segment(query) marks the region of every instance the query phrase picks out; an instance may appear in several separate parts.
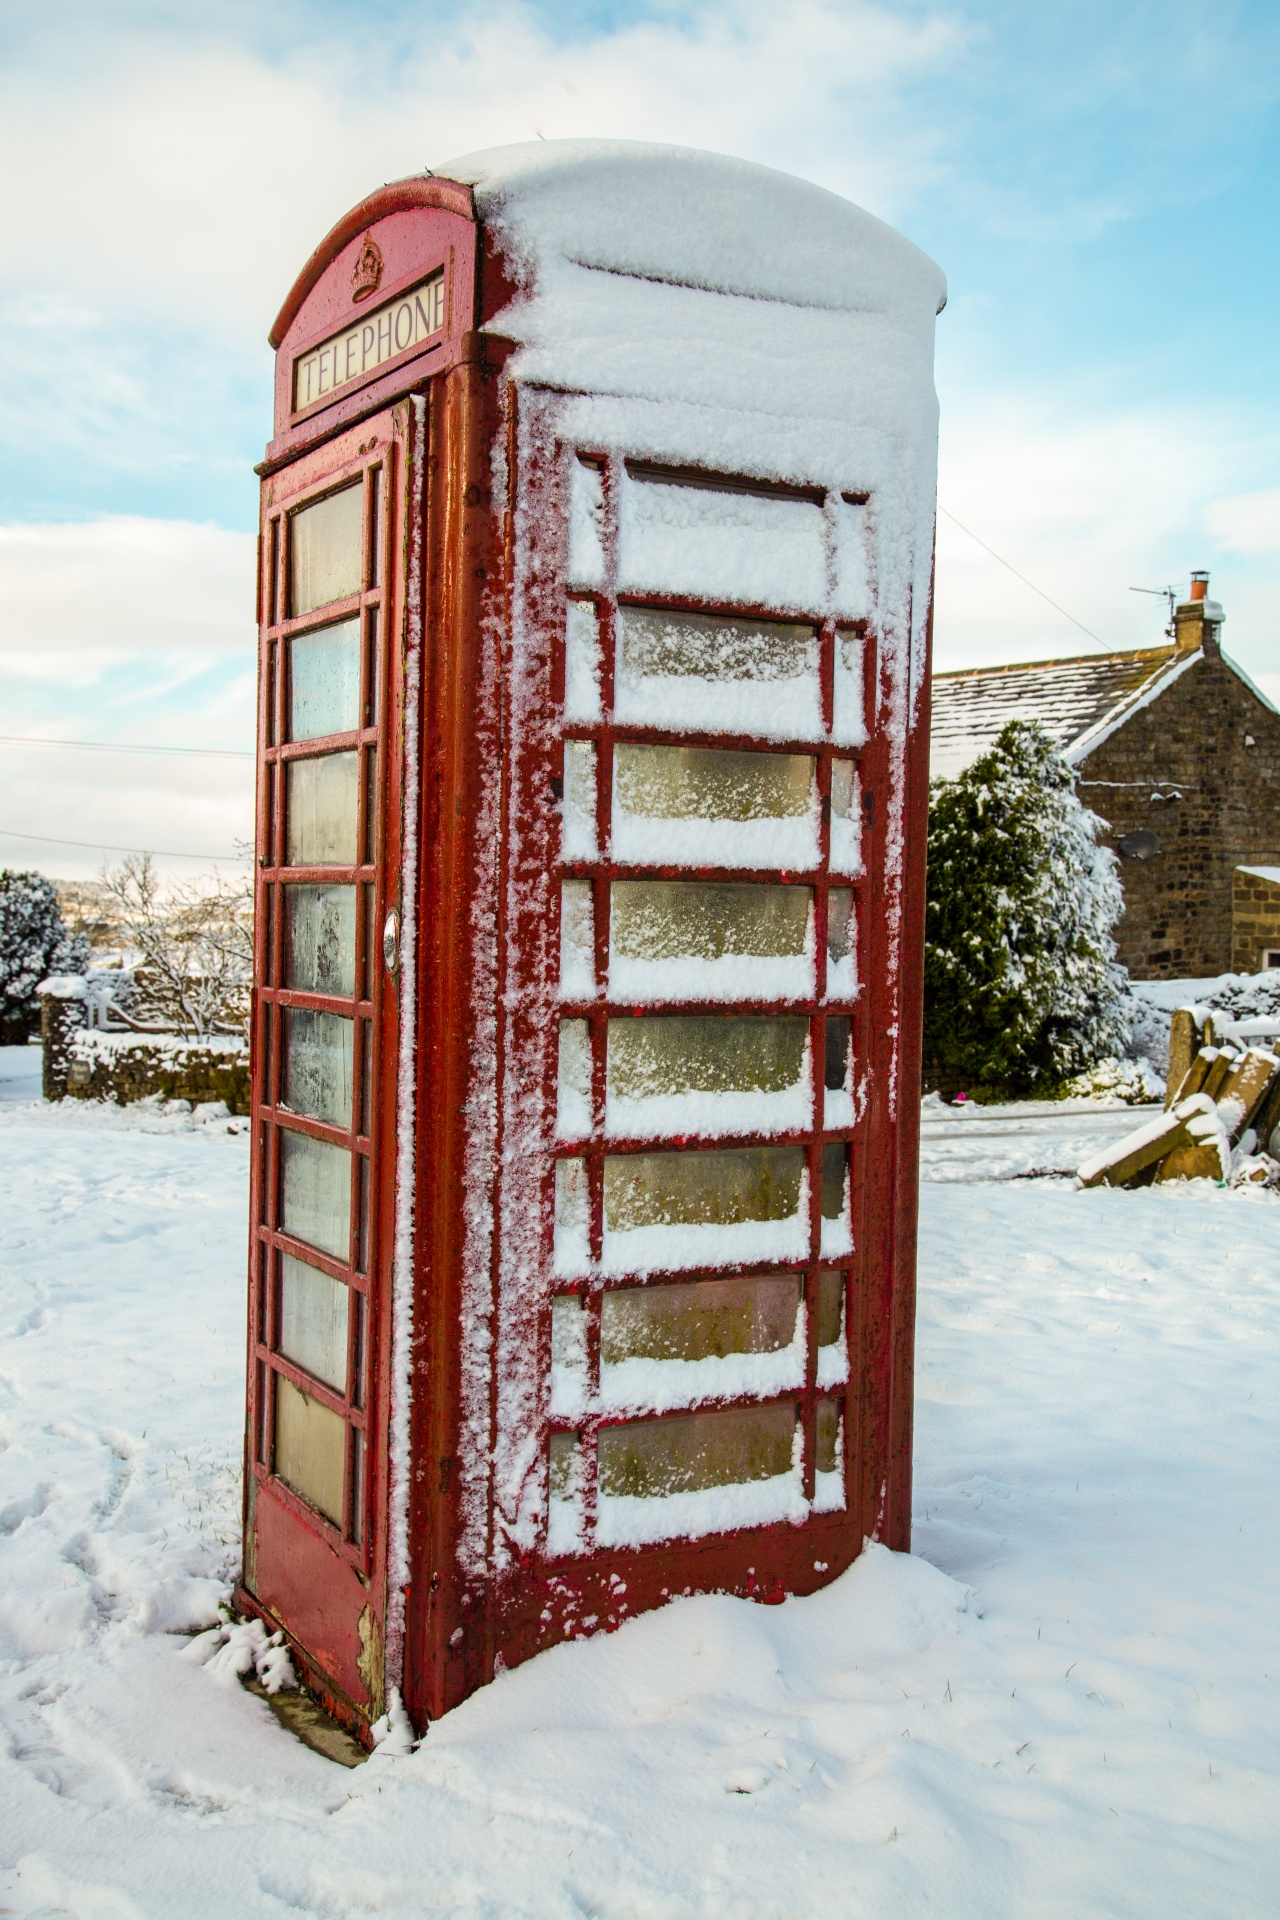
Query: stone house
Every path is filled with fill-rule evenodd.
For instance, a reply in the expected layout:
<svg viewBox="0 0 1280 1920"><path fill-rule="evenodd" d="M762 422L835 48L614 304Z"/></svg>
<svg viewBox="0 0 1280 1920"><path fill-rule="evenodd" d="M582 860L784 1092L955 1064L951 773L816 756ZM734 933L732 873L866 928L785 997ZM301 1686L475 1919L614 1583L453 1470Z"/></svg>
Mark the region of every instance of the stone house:
<svg viewBox="0 0 1280 1920"><path fill-rule="evenodd" d="M1076 768L1080 798L1108 824L1105 842L1118 853L1126 907L1117 931L1118 957L1137 979L1184 978L1260 970L1280 955L1280 713L1221 649L1222 607L1207 596L1208 574L1195 573L1188 600L1175 607L1166 647L939 674L933 678L932 776L952 778L980 754L1011 719L1040 720Z"/></svg>

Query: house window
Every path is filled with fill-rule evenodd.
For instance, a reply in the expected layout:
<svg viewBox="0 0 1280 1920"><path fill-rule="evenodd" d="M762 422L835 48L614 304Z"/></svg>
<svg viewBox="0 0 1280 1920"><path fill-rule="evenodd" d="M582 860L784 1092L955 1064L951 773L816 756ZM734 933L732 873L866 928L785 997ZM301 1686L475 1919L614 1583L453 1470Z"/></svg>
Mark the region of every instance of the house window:
<svg viewBox="0 0 1280 1920"><path fill-rule="evenodd" d="M1263 970L1280 969L1280 949L1269 949L1263 951L1261 964Z"/></svg>

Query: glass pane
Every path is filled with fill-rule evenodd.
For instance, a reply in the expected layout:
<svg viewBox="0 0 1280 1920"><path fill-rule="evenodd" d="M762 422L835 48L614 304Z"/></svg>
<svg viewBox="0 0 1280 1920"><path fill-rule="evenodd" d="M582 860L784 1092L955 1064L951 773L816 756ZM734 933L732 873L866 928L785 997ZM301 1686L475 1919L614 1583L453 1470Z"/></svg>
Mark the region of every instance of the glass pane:
<svg viewBox="0 0 1280 1920"><path fill-rule="evenodd" d="M849 1017L829 1017L826 1022L824 1083L827 1090L832 1091L846 1088L848 1084L852 1021Z"/></svg>
<svg viewBox="0 0 1280 1920"><path fill-rule="evenodd" d="M815 1467L818 1474L835 1473L842 1464L839 1453L840 1429L841 1425L839 1404L834 1401L824 1400L818 1402L816 1413L815 1442Z"/></svg>
<svg viewBox="0 0 1280 1920"><path fill-rule="evenodd" d="M797 1412L793 1404L741 1408L601 1428L598 1438L599 1483L602 1495L653 1498L770 1478L790 1472Z"/></svg>
<svg viewBox="0 0 1280 1920"><path fill-rule="evenodd" d="M599 617L595 603L570 600L566 615L566 647L564 720L568 723L593 723L602 718Z"/></svg>
<svg viewBox="0 0 1280 1920"><path fill-rule="evenodd" d="M828 997L852 998L857 988L855 937L856 930L852 890L837 888L828 893Z"/></svg>
<svg viewBox="0 0 1280 1920"><path fill-rule="evenodd" d="M836 636L834 664L833 738L841 744L856 747L865 744L866 734L863 689L863 638L857 631L841 631Z"/></svg>
<svg viewBox="0 0 1280 1920"><path fill-rule="evenodd" d="M558 1159L555 1169L554 1260L556 1271L567 1274L582 1273L589 1263L589 1193L586 1162L582 1159Z"/></svg>
<svg viewBox="0 0 1280 1920"><path fill-rule="evenodd" d="M281 1227L285 1233L345 1262L350 1252L351 1170L348 1150L289 1130L280 1130Z"/></svg>
<svg viewBox="0 0 1280 1920"><path fill-rule="evenodd" d="M293 1110L347 1129L352 1123L353 1022L349 1018L328 1012L288 1008L284 1009L284 1046L282 1103Z"/></svg>
<svg viewBox="0 0 1280 1920"><path fill-rule="evenodd" d="M608 1027L607 1114L609 1130L618 1133L758 1131L811 1125L811 1098L807 1065L808 1022L801 1018L718 1015L703 1016L653 1016L611 1020Z"/></svg>
<svg viewBox="0 0 1280 1920"><path fill-rule="evenodd" d="M286 1357L339 1392L345 1392L347 1378L349 1287L288 1254L281 1255L281 1315L280 1352Z"/></svg>
<svg viewBox="0 0 1280 1920"><path fill-rule="evenodd" d="M364 751L365 791L364 818L364 841L361 858L365 864L373 864L376 858L378 807L377 752L371 748Z"/></svg>
<svg viewBox="0 0 1280 1920"><path fill-rule="evenodd" d="M286 863L293 866L354 865L358 859L358 752L349 752L291 761L287 765L286 818Z"/></svg>
<svg viewBox="0 0 1280 1920"><path fill-rule="evenodd" d="M596 462L576 459L570 467L569 578L576 586L599 586L603 584L605 571L604 550L604 475L602 467Z"/></svg>
<svg viewBox="0 0 1280 1920"><path fill-rule="evenodd" d="M818 734L821 722L817 636L812 626L622 606L618 612L618 655L614 718L627 723L650 724L669 729L696 728L777 738L803 738Z"/></svg>
<svg viewBox="0 0 1280 1920"><path fill-rule="evenodd" d="M632 1359L694 1361L731 1355L776 1352L789 1346L794 1339L802 1285L797 1276L786 1275L744 1279L717 1279L605 1292L601 1306L601 1363L613 1367Z"/></svg>
<svg viewBox="0 0 1280 1920"><path fill-rule="evenodd" d="M355 948L355 890L352 886L286 885L285 889L286 948L285 983L291 989L345 997L354 994Z"/></svg>
<svg viewBox="0 0 1280 1920"><path fill-rule="evenodd" d="M613 858L656 863L804 868L817 859L817 817L813 759L803 756L619 743L615 750L613 797Z"/></svg>
<svg viewBox="0 0 1280 1920"><path fill-rule="evenodd" d="M830 841L831 863L833 871L844 874L855 874L861 870L860 836L861 826L860 786L856 766L850 761L834 760L831 767L831 830Z"/></svg>
<svg viewBox="0 0 1280 1920"><path fill-rule="evenodd" d="M374 466L369 473L370 501L370 518L372 533L372 541L370 557L369 588L377 588L381 583L383 536L382 505L382 469Z"/></svg>
<svg viewBox="0 0 1280 1920"><path fill-rule="evenodd" d="M819 1291L817 1344L820 1348L834 1345L839 1342L842 1333L845 1287L845 1277L843 1271L823 1270L819 1276Z"/></svg>
<svg viewBox="0 0 1280 1920"><path fill-rule="evenodd" d="M592 1064L588 1023L584 1020L560 1021L557 1094L557 1129L562 1137L575 1138L591 1132Z"/></svg>
<svg viewBox="0 0 1280 1920"><path fill-rule="evenodd" d="M549 1500L547 1546L550 1553L572 1552L580 1549L582 1524L582 1466L580 1441L577 1433L559 1433L550 1435L548 1472L549 1482Z"/></svg>
<svg viewBox="0 0 1280 1920"><path fill-rule="evenodd" d="M778 885L683 881L618 881L612 885L611 988L619 999L769 998L806 992L812 981L809 934L811 889Z"/></svg>
<svg viewBox="0 0 1280 1920"><path fill-rule="evenodd" d="M289 613L295 617L359 592L361 566L363 489L359 482L290 516L289 559Z"/></svg>
<svg viewBox="0 0 1280 1920"><path fill-rule="evenodd" d="M595 994L594 918L592 884L585 880L568 880L562 883L560 995L564 999L591 999Z"/></svg>
<svg viewBox="0 0 1280 1920"><path fill-rule="evenodd" d="M823 1218L829 1220L839 1219L844 1210L849 1158L849 1146L842 1144L824 1146L822 1166L821 1210Z"/></svg>
<svg viewBox="0 0 1280 1920"><path fill-rule="evenodd" d="M567 860L594 859L596 852L597 753L594 743L570 740L564 744L564 786L562 828L563 857Z"/></svg>
<svg viewBox="0 0 1280 1920"><path fill-rule="evenodd" d="M351 731L359 727L359 621L354 619L309 634L293 636L289 641L290 685L288 739L297 741Z"/></svg>
<svg viewBox="0 0 1280 1920"><path fill-rule="evenodd" d="M558 1416L576 1417L584 1408L587 1386L587 1319L583 1299L577 1295L561 1294L553 1297L551 1324L551 1411Z"/></svg>
<svg viewBox="0 0 1280 1920"><path fill-rule="evenodd" d="M352 1455L352 1499L351 1538L357 1546L363 1542L365 1510L364 1495L365 1467L365 1437L363 1431L353 1427L350 1435Z"/></svg>
<svg viewBox="0 0 1280 1920"><path fill-rule="evenodd" d="M373 1049L372 1044L373 1030L371 1021L362 1022L362 1066L359 1132L366 1137L370 1134L373 1091Z"/></svg>
<svg viewBox="0 0 1280 1920"><path fill-rule="evenodd" d="M660 1225L715 1225L791 1219L799 1206L805 1172L805 1153L802 1147L785 1146L687 1152L644 1153L606 1158L604 1165L605 1226L615 1232Z"/></svg>
<svg viewBox="0 0 1280 1920"><path fill-rule="evenodd" d="M342 1522L347 1425L340 1416L296 1388L289 1380L277 1375L274 1472L336 1525Z"/></svg>

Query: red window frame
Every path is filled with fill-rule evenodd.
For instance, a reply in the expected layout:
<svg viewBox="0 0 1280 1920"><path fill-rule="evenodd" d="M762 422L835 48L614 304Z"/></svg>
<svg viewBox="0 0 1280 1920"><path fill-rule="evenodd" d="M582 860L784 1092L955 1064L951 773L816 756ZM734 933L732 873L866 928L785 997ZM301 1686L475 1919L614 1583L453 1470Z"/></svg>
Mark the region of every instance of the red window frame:
<svg viewBox="0 0 1280 1920"><path fill-rule="evenodd" d="M380 950L387 877L386 815L392 730L389 723L396 442L390 438L274 500L264 524L261 546L261 643L255 971L251 1298L250 1463L255 1479L361 1572L369 1570L379 1516L374 1511L377 1380L381 1194L386 1174L379 1096L387 977ZM290 762L341 751L358 752L356 864L292 867L286 861L286 769ZM296 617L288 614L289 523L296 513L355 484L364 488L360 591ZM295 742L287 740L289 641L355 617L360 622L360 726L348 732ZM351 1237L345 1262L286 1234L280 1223L280 1137L288 1130L346 1149L351 1159ZM355 888L354 995L345 998L285 986L285 886L312 883ZM285 1009L297 1007L352 1018L352 1124L343 1127L292 1111L280 1102ZM351 1293L346 1387L339 1393L280 1352L280 1254L288 1254L346 1284ZM342 1418L347 1429L342 1522L339 1526L273 1471L276 1384L281 1377Z"/></svg>
<svg viewBox="0 0 1280 1920"><path fill-rule="evenodd" d="M869 1002L863 957L875 875L869 855L870 789L861 776L869 749L878 661L869 623L769 605L570 586L564 600L591 603L599 621L602 720L558 725L554 777L564 793L564 742L587 741L596 747L596 859L566 859L558 847L553 937L558 951L560 882L585 879L593 890L596 995L589 999L561 999L557 1018L586 1021L592 1058L592 1125L588 1135L554 1141L547 1206L553 1218L556 1162L585 1160L589 1201L589 1243L593 1269L603 1253L603 1160L627 1154L705 1148L801 1146L808 1167L809 1250L805 1258L553 1278L540 1340L541 1375L550 1393L551 1297L569 1294L583 1299L589 1411L569 1417L548 1413L545 1441L571 1434L580 1444L582 1537L573 1552L549 1552L545 1506L539 1546L551 1565L565 1569L610 1557L617 1550L596 1544L597 1438L602 1428L731 1408L795 1405L803 1432L803 1499L814 1501L818 1404L835 1403L840 1418L843 1513L857 1498L862 1408L857 1401L866 1304L859 1281L864 1252L860 1217L865 1129L856 1094L859 1064L867 1062ZM678 1285L706 1277L728 1280L783 1273L800 1276L808 1339L803 1385L766 1395L704 1395L665 1410L600 1411L600 1309L605 1293L622 1287ZM611 850L613 753L616 744L630 742L805 756L814 760L820 807L818 861L809 870L644 864L614 861ZM801 1016L808 1019L813 1107L808 1127L783 1131L627 1137L605 1132L606 1045L610 1018L678 1014ZM635 878L777 884L809 888L813 897L815 968L812 995L772 999L625 1001L608 996L611 883ZM617 611L621 605L811 625L818 641L822 735L793 739L615 723L612 719ZM825 489L779 485L629 461L612 454L562 447L561 459L595 467L603 473L606 573L615 575L619 487L624 464L631 479L804 499L820 507ZM832 873L830 865L830 768L834 760L853 762L866 814L857 873ZM840 633L857 633L862 643L864 742L860 747L833 742L835 644ZM852 1250L836 1255L821 1253L822 1153L830 1145L847 1148ZM828 896L832 889L852 892L856 991L851 998L826 1001ZM845 1378L818 1384L819 1275L834 1270L842 1274ZM853 1124L824 1125L826 1021L850 1020L848 1086L855 1099ZM566 647L563 621L551 647L552 691L557 713L564 712ZM678 1533L626 1553L670 1555L699 1541ZM811 1505L809 1519L837 1517Z"/></svg>

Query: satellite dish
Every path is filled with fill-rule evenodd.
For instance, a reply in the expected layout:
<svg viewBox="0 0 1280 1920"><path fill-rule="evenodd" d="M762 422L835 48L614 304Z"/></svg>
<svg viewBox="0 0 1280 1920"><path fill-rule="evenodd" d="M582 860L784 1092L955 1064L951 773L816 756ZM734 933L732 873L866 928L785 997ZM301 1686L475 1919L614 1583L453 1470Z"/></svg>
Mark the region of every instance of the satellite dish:
<svg viewBox="0 0 1280 1920"><path fill-rule="evenodd" d="M1161 839L1155 832L1143 829L1130 832L1119 837L1116 844L1122 856L1127 859L1146 860L1158 855L1162 852Z"/></svg>

